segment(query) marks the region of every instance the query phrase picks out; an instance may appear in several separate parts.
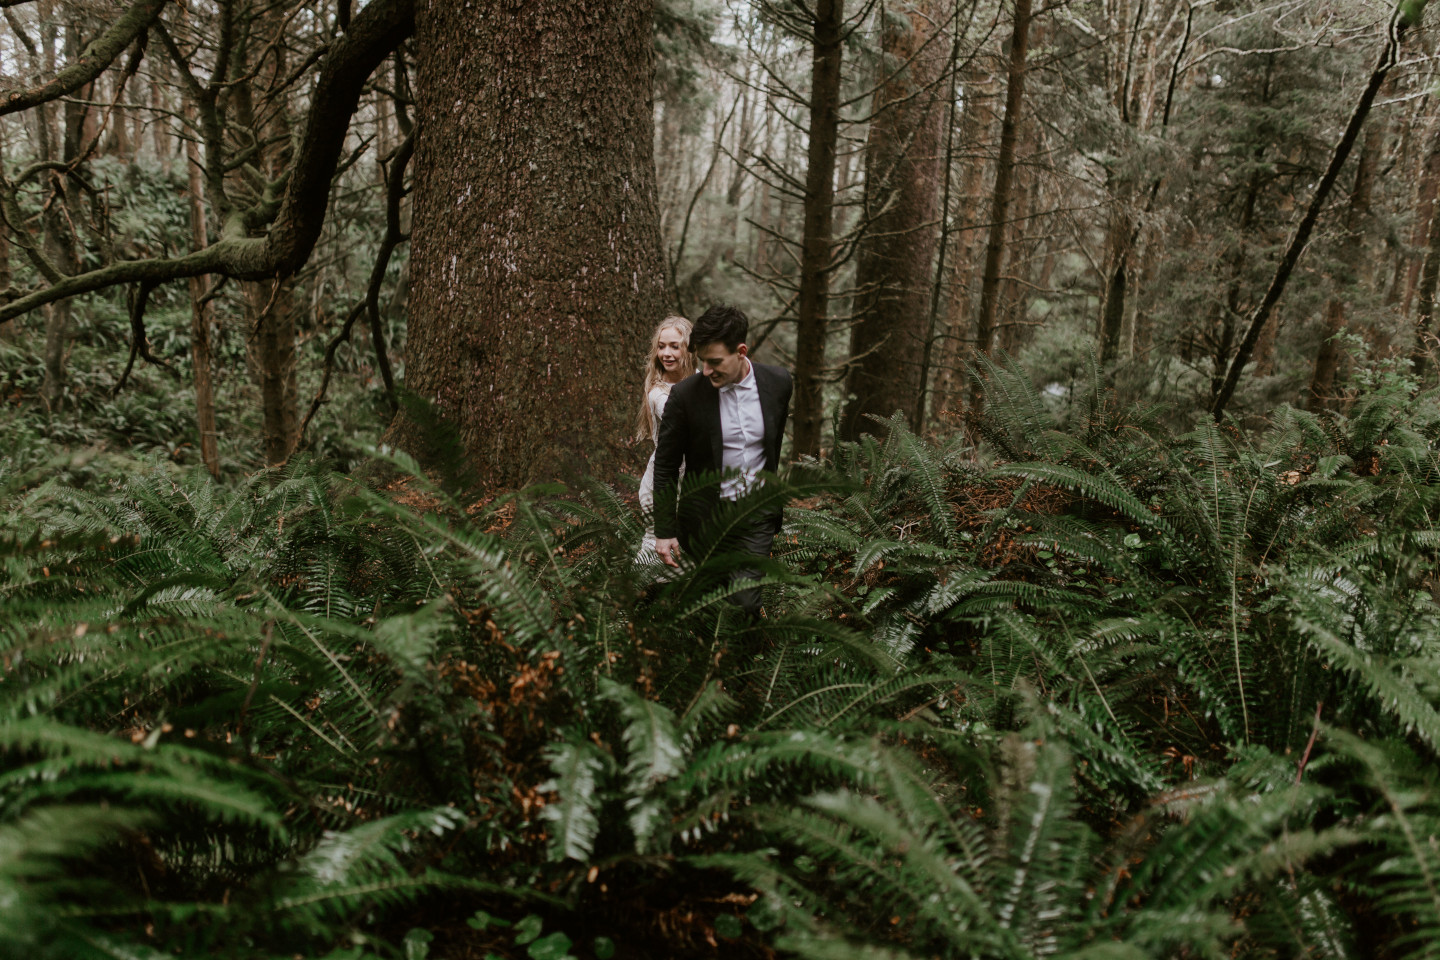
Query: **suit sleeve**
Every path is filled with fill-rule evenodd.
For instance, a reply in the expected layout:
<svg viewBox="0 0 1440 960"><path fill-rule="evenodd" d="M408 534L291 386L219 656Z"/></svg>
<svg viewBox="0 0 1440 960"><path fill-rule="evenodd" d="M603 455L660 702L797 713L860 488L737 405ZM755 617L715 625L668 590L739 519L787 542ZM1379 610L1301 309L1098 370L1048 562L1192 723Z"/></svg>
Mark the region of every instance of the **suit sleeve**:
<svg viewBox="0 0 1440 960"><path fill-rule="evenodd" d="M783 446L791 399L793 391L793 378L789 371L782 367L774 367L780 376L781 384L778 394L779 407L778 420L778 435L774 438L775 464L775 469L778 473L782 467L780 455Z"/></svg>
<svg viewBox="0 0 1440 960"><path fill-rule="evenodd" d="M673 390L664 407L664 413L661 419L657 443L653 476L654 486L654 527L657 540L678 537L677 505L679 469L683 461L688 432L687 403Z"/></svg>
<svg viewBox="0 0 1440 960"><path fill-rule="evenodd" d="M789 371L781 368L785 376L780 418L780 441L783 442L793 390L793 378Z"/></svg>

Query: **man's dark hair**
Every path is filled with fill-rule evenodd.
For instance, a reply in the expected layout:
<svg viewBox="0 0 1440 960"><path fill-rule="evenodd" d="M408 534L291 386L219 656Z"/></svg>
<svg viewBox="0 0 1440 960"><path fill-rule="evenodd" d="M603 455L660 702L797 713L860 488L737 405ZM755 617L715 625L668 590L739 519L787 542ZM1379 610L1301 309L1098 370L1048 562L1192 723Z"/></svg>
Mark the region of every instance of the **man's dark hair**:
<svg viewBox="0 0 1440 960"><path fill-rule="evenodd" d="M739 309L733 306L719 304L709 307L695 322L689 339L690 351L695 352L708 343L723 342L729 352L734 353L739 345L745 342L748 332L749 321L745 314Z"/></svg>

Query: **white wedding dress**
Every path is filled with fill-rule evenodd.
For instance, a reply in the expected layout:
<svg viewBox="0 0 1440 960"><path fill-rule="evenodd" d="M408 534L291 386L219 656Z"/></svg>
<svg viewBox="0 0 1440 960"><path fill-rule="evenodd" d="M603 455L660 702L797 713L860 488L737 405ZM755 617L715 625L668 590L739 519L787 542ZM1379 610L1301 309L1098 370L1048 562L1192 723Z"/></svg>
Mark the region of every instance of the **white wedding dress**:
<svg viewBox="0 0 1440 960"><path fill-rule="evenodd" d="M636 558L637 562L649 564L661 564L659 557L655 550L655 539L653 511L654 505L654 481L655 453L653 449L640 483L639 499L646 521L646 529ZM651 441L658 441L659 428L672 385L662 381L650 390L647 399L653 417L654 427ZM683 462L679 472L683 476L684 467Z"/></svg>

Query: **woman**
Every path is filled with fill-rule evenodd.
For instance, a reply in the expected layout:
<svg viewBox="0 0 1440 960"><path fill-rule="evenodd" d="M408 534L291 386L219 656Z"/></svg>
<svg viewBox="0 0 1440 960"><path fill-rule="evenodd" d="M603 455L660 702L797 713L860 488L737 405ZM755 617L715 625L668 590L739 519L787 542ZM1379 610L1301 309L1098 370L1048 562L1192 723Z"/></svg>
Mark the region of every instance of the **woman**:
<svg viewBox="0 0 1440 960"><path fill-rule="evenodd" d="M638 416L636 438L639 442L648 439L653 443L658 439L659 427L671 386L695 373L695 359L688 346L692 325L685 317L669 316L655 330L646 364L643 397ZM646 520L646 530L637 559L642 562L658 563L659 559L654 550L655 537L652 514L654 503L654 453L653 449L640 485L639 498Z"/></svg>

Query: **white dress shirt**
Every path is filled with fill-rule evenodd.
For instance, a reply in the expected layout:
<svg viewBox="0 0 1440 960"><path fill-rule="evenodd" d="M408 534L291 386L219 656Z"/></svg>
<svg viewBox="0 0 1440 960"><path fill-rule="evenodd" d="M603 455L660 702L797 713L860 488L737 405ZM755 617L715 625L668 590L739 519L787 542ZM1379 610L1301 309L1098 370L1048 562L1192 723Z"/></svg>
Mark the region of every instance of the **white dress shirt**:
<svg viewBox="0 0 1440 960"><path fill-rule="evenodd" d="M764 468L764 421L754 367L747 359L747 373L738 382L719 388L719 394L722 441L722 466L727 478L722 482L720 496L727 500L736 500L755 487L757 474Z"/></svg>

